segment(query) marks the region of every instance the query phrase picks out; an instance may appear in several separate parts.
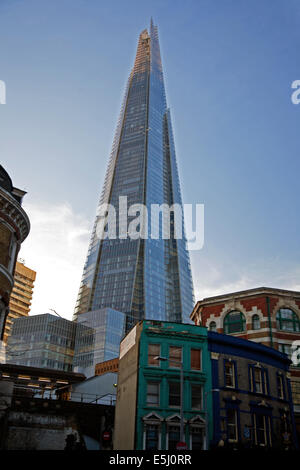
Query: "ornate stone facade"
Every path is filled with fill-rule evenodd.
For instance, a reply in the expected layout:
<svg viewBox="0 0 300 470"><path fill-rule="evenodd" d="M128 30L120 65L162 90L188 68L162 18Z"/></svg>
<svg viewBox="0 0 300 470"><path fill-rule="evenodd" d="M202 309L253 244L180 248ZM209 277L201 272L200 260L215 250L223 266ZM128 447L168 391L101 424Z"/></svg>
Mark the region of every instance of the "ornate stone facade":
<svg viewBox="0 0 300 470"><path fill-rule="evenodd" d="M3 337L5 321L8 314L8 308L10 295L13 287L14 282L13 278L17 256L22 242L24 241L28 234L30 229L30 223L27 215L21 206L23 196L26 194L25 192L13 187L11 179L2 166L0 166L0 341Z"/></svg>

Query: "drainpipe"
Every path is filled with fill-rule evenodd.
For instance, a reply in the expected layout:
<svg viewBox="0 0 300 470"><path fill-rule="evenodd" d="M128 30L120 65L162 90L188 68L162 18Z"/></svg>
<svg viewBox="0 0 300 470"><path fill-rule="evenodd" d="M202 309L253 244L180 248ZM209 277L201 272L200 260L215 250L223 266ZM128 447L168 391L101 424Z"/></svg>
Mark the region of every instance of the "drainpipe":
<svg viewBox="0 0 300 470"><path fill-rule="evenodd" d="M270 345L273 349L273 343L272 326L270 310L270 300L268 296L266 298L267 307L268 321L269 325L269 329L270 335L269 333L270 339Z"/></svg>

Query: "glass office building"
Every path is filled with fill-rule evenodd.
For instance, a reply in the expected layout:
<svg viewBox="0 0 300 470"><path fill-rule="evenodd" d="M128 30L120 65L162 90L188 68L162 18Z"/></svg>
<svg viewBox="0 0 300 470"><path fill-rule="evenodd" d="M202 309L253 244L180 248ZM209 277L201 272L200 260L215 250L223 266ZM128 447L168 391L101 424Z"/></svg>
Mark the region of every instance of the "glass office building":
<svg viewBox="0 0 300 470"><path fill-rule="evenodd" d="M12 324L11 336L9 336L6 351L6 362L15 364L45 368L67 371L73 371L73 361L75 344L76 326L75 322L50 314L43 314L25 317L15 318Z"/></svg>
<svg viewBox="0 0 300 470"><path fill-rule="evenodd" d="M96 364L119 357L119 349L120 343L125 333L125 315L121 312L108 308L87 312L79 316L77 324L75 344L74 367L74 371L85 374L87 378L95 375L95 368Z"/></svg>
<svg viewBox="0 0 300 470"><path fill-rule="evenodd" d="M108 203L115 207L117 215L116 239L99 238L97 229L100 219L99 210L96 217L75 310L74 318L78 319L85 312L110 307L126 314L126 331L142 318L190 323L189 316L193 308L194 302L191 272L185 237L177 240L174 236L174 214L171 214L170 235L169 239L163 239L161 221L158 240L150 237L134 239L120 235L119 217L125 216L119 205L119 196L126 196L128 208L133 204L144 204L150 213L152 204L182 205L181 195L170 114L166 101L164 82L157 28L151 20L150 30L145 30L140 34L134 66L128 80L104 185L99 205ZM184 223L182 218L182 230L184 235ZM128 217L129 224L132 218Z"/></svg>

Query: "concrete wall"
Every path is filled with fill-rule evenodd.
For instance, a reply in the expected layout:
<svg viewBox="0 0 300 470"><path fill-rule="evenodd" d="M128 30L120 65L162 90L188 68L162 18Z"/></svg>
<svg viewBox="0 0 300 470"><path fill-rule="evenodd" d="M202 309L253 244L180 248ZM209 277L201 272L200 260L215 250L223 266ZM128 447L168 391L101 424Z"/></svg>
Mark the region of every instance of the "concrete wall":
<svg viewBox="0 0 300 470"><path fill-rule="evenodd" d="M116 373L108 373L100 376L95 376L77 384L72 385L72 400L81 401L81 395L82 397L82 401L86 402L90 402L96 398L95 396L103 397L100 401L100 399L96 402L99 403L110 404L111 400L115 401L116 393L116 387L113 385L117 384L118 377Z"/></svg>
<svg viewBox="0 0 300 470"><path fill-rule="evenodd" d="M123 357L120 358L117 394L116 411L115 413L114 450L133 450L135 446L136 405L137 397L138 361L139 353L139 341L143 325L141 323L136 325L136 335L134 344L130 348ZM122 350L122 345L123 341L121 344L121 352Z"/></svg>
<svg viewBox="0 0 300 470"><path fill-rule="evenodd" d="M8 428L5 445L6 450L62 450L65 448L67 435L73 432L77 433L76 426L68 417L42 414L34 414L22 411L10 411L8 415Z"/></svg>

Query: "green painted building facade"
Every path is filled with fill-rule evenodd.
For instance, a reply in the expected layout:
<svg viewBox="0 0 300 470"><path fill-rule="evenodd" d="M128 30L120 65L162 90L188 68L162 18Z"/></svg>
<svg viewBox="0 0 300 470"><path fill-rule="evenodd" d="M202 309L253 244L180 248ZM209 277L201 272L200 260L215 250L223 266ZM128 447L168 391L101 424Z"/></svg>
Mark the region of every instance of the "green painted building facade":
<svg viewBox="0 0 300 470"><path fill-rule="evenodd" d="M212 421L211 370L210 354L208 350L207 333L206 328L189 324L153 321L144 320L137 325L136 330L130 333L121 346L121 356L119 368L118 396L116 414L120 421L115 431L122 433L122 429L127 428L127 434L116 438L117 448L153 449L170 450L176 449L176 445L180 440L180 366L179 362L183 362L184 383L183 388L184 412L184 434L188 449L204 449L206 445L206 431L209 435L211 440L213 430ZM135 381L136 396L128 394ZM135 414L135 422L131 427L127 425ZM128 439L128 433L133 433L130 445ZM166 360L156 360L157 355Z"/></svg>

